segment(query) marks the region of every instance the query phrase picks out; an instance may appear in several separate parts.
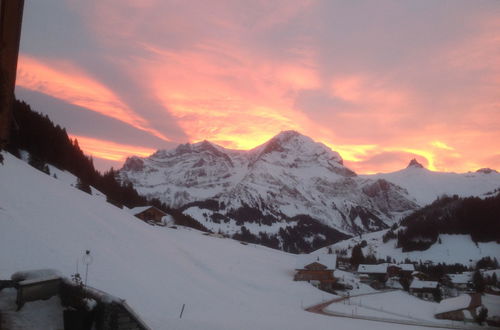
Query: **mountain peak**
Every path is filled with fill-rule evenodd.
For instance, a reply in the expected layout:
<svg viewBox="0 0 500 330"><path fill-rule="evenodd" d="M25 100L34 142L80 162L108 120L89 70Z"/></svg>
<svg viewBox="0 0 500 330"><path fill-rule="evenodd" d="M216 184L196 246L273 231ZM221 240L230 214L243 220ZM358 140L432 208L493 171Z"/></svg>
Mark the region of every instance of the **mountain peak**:
<svg viewBox="0 0 500 330"><path fill-rule="evenodd" d="M283 139L288 139L299 136L305 136L300 133L294 130L284 130L277 134L274 138Z"/></svg>
<svg viewBox="0 0 500 330"><path fill-rule="evenodd" d="M424 166L418 162L415 158L413 158L408 165L407 168L424 168Z"/></svg>

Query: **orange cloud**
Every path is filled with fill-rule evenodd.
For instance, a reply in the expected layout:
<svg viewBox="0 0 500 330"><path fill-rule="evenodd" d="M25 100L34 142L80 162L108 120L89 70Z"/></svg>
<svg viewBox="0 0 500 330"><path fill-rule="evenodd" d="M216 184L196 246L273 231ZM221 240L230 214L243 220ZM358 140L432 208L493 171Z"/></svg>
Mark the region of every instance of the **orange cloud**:
<svg viewBox="0 0 500 330"><path fill-rule="evenodd" d="M444 142L438 141L437 140L430 143L430 144L435 147L446 150L453 150L455 149L451 147Z"/></svg>
<svg viewBox="0 0 500 330"><path fill-rule="evenodd" d="M146 131L164 140L169 140L166 136L148 127L147 121L130 109L110 90L105 86L89 76L84 72L68 62L46 63L32 57L21 54L19 58L18 74L16 84L25 88L35 91L40 92L67 102L99 113L119 120L139 129Z"/></svg>
<svg viewBox="0 0 500 330"><path fill-rule="evenodd" d="M129 156L135 155L141 157L147 157L156 151L154 149L145 147L120 144L115 142L96 139L91 137L71 135L71 139L77 139L80 147L84 152L94 157L114 161L124 161Z"/></svg>
<svg viewBox="0 0 500 330"><path fill-rule="evenodd" d="M293 109L293 99L290 92L303 88L311 88L318 85L319 81L313 69L299 67L292 62L276 63L258 57L254 59L252 54L245 54L243 51L224 44L205 44L200 45L201 51L172 52L151 47L157 56L154 60L142 62L141 70L148 73L147 80L152 82L152 90L155 96L176 119L191 141L207 139L231 148L248 149L261 144L281 130L294 129L301 131L311 123L304 113Z"/></svg>
<svg viewBox="0 0 500 330"><path fill-rule="evenodd" d="M391 110L395 107L401 107L409 103L409 99L408 93L402 90L401 88L397 89L392 86L386 86L387 82L382 78L370 77L366 75L354 74L345 76L335 77L332 79L330 92L333 96L352 103L375 106L389 106Z"/></svg>

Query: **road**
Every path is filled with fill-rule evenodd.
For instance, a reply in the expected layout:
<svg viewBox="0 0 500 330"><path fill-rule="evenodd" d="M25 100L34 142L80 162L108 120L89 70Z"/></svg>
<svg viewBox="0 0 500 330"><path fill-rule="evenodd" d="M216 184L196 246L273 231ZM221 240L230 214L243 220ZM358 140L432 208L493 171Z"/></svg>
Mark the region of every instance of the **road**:
<svg viewBox="0 0 500 330"><path fill-rule="evenodd" d="M386 293L387 291L379 292L357 295L349 297L342 297L333 299L305 308L305 310L310 312L329 316L338 317L367 320L386 323L409 325L425 327L430 328L451 329L472 330L470 329L494 330L498 330L498 328L468 324L442 324L429 321L413 319L413 320L396 319L350 314L326 310L325 310L330 304L342 302L344 299L377 294ZM406 317L408 316L387 312L382 313L387 313L402 317ZM365 306L361 307L372 309L372 308Z"/></svg>

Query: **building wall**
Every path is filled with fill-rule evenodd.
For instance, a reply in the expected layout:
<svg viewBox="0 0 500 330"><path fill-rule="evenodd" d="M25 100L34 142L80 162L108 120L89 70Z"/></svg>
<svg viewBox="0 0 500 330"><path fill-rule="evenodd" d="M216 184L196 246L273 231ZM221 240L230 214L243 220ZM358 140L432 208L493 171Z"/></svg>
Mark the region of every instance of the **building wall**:
<svg viewBox="0 0 500 330"><path fill-rule="evenodd" d="M430 300L434 300L434 295L439 293L439 289L432 289L428 288L420 289L411 289L410 287L409 293L415 296L424 298L425 299Z"/></svg>
<svg viewBox="0 0 500 330"><path fill-rule="evenodd" d="M0 149L5 148L9 134L10 123L12 116L12 109L14 98L14 91L17 67L17 63L19 47L24 0L0 0Z"/></svg>
<svg viewBox="0 0 500 330"><path fill-rule="evenodd" d="M435 315L436 318L441 319L446 319L459 321L463 321L464 319L464 315L462 311L460 310L456 311L452 311L438 314Z"/></svg>
<svg viewBox="0 0 500 330"><path fill-rule="evenodd" d="M298 270L294 278L295 281L304 281L317 280L322 281L333 280L335 279L333 275L333 270Z"/></svg>

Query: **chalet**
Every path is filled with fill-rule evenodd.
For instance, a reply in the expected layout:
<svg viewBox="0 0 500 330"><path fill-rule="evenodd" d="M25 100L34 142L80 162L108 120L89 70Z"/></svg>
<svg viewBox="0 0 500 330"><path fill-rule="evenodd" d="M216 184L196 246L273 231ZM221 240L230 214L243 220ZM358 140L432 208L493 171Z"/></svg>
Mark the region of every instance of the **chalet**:
<svg viewBox="0 0 500 330"><path fill-rule="evenodd" d="M400 276L410 277L415 270L415 268L413 264L409 263L407 264L400 264L396 265L400 268Z"/></svg>
<svg viewBox="0 0 500 330"><path fill-rule="evenodd" d="M336 268L337 259L335 254L326 254L318 255L302 254L297 257L295 270L297 271L294 277L294 281L307 281L314 284L318 284L318 288L325 290L331 290L337 281L337 280L334 276L334 271Z"/></svg>
<svg viewBox="0 0 500 330"><path fill-rule="evenodd" d="M397 277L405 277L409 278L415 269L413 264L398 264L382 263L374 265L368 264L360 264L357 271L359 275L360 281L367 283L372 283L375 281L382 283L386 282L389 278L393 278L397 281Z"/></svg>
<svg viewBox="0 0 500 330"><path fill-rule="evenodd" d="M433 300L435 296L440 294L440 287L438 282L434 281L422 281L415 278L411 283L409 289L409 293L415 296L428 300Z"/></svg>
<svg viewBox="0 0 500 330"><path fill-rule="evenodd" d="M153 206L139 206L141 207L137 207L129 209L129 212L138 218L142 220L151 224L162 225L164 225L163 217L167 216L167 214L159 209Z"/></svg>
<svg viewBox="0 0 500 330"><path fill-rule="evenodd" d="M422 272L418 271L415 271L411 273L411 276L416 279L423 281L426 281L430 279L429 275L426 274Z"/></svg>
<svg viewBox="0 0 500 330"><path fill-rule="evenodd" d="M455 288L459 290L467 290L472 288L472 273L470 272L463 272L465 273L455 274L447 274L447 275L450 280L451 285Z"/></svg>
<svg viewBox="0 0 500 330"><path fill-rule="evenodd" d="M466 321L468 320L473 321L476 317L479 309L482 305L481 299L481 295L477 293L472 294L466 294L451 298L442 300L436 309L435 317L439 319L445 319L461 321Z"/></svg>
<svg viewBox="0 0 500 330"><path fill-rule="evenodd" d="M360 276L364 282L369 281L374 281L385 282L388 277L388 266L391 264L384 263L375 265L369 264L360 264L357 271Z"/></svg>

